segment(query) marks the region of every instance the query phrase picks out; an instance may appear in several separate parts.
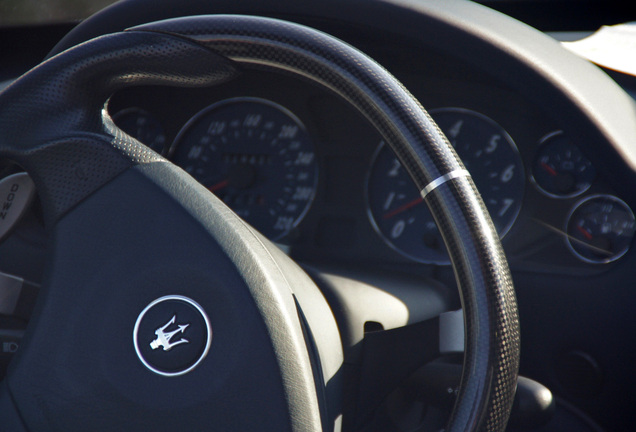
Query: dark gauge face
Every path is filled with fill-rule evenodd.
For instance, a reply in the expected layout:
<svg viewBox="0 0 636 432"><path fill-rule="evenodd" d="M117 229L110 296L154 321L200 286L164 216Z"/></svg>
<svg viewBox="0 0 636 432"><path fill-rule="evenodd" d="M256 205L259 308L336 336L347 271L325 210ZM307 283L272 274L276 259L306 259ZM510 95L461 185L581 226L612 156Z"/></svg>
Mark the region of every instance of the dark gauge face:
<svg viewBox="0 0 636 432"><path fill-rule="evenodd" d="M524 190L524 173L522 161L514 142L502 128L490 119L478 113L464 109L450 108L431 111L431 115L449 139L472 176L482 196L500 236L505 236L519 213ZM384 240L392 247L404 255L418 261L430 263L447 264L449 260L442 238L428 209L409 176L388 146L382 145L376 154L368 180L368 201L371 221Z"/></svg>
<svg viewBox="0 0 636 432"><path fill-rule="evenodd" d="M621 257L628 251L636 230L636 223L633 212L626 203L616 197L605 195L590 196L577 204L574 208L567 223L567 243L576 256L585 262L596 263L608 263Z"/></svg>
<svg viewBox="0 0 636 432"><path fill-rule="evenodd" d="M166 135L160 122L150 113L140 108L133 107L117 112L113 117L113 121L125 132L158 153L163 154L165 149L166 141Z"/></svg>
<svg viewBox="0 0 636 432"><path fill-rule="evenodd" d="M540 190L550 196L563 198L574 197L586 191L590 186L595 177L595 170L592 164L570 140L560 131L547 136L541 140L541 147L533 166L533 179Z"/></svg>
<svg viewBox="0 0 636 432"><path fill-rule="evenodd" d="M314 148L311 138L299 120L284 108L265 100L249 98L228 100L212 105L195 116L178 135L174 145L173 161L184 169L221 199L240 216L269 238L273 240L280 239L296 226L309 208L315 194L317 179L317 168Z"/></svg>

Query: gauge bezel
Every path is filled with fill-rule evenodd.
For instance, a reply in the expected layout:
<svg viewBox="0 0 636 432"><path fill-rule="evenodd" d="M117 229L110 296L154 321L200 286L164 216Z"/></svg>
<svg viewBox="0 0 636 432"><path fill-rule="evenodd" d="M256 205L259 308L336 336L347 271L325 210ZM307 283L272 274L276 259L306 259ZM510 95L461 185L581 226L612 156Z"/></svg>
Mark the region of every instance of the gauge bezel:
<svg viewBox="0 0 636 432"><path fill-rule="evenodd" d="M484 121L500 130L504 139L510 144L514 154L519 159L521 171L520 175L523 180L523 190L521 196L521 203L517 208L514 215L510 221L499 234L500 240L503 240L513 227L519 216L526 191L526 168L517 145L508 132L501 125L491 118L479 112L467 108L459 107L443 107L428 110L429 114L432 116L438 113L450 112L471 115ZM367 217L370 221L373 228L385 244L405 258L420 263L444 266L450 265L450 259L430 259L414 256L405 252L395 245L384 235L376 222L371 209L370 190L370 183L371 177L375 163L382 149L387 143L382 139L375 150L372 156L370 165L367 171L365 181L365 200Z"/></svg>
<svg viewBox="0 0 636 432"><path fill-rule="evenodd" d="M551 193L544 189L535 178L534 173L534 164L544 147L548 145L551 139L560 135L565 135L564 130L557 130L547 134L541 138L538 142L537 150L533 159L530 171L530 181L538 191L547 197L557 199L562 199L562 200L574 198L582 195L588 191L592 187L592 182L583 190L568 194L562 195ZM571 144L575 146L580 152L580 148L575 144ZM586 155L582 155L587 159L589 160Z"/></svg>
<svg viewBox="0 0 636 432"><path fill-rule="evenodd" d="M583 262L591 264L608 264L616 261L625 255L631 249L631 243L621 252L606 259L596 260L585 257L578 252L572 245L568 228L573 215L582 205L589 201L601 198L613 201L624 207L636 222L636 218L632 209L625 201L613 195L605 194L593 194L585 197L577 201L570 210L567 216L563 232L565 233L565 242L568 248L574 255L578 259Z"/></svg>
<svg viewBox="0 0 636 432"><path fill-rule="evenodd" d="M194 124L213 111L227 105L242 103L255 103L265 105L275 109L292 119L297 126L308 136L313 152L317 155L315 139L309 132L303 121L289 109L273 101L262 98L250 96L239 96L220 100L209 105L199 111L188 120L179 131L168 150L167 154L167 158L172 161L176 151L181 144L183 137ZM312 191L306 203L304 208L299 214L291 225L289 229L276 236L267 238L272 241L280 241L284 239L300 225L312 206L316 197L319 181L320 174L318 158L316 156L314 164L314 180L312 186Z"/></svg>

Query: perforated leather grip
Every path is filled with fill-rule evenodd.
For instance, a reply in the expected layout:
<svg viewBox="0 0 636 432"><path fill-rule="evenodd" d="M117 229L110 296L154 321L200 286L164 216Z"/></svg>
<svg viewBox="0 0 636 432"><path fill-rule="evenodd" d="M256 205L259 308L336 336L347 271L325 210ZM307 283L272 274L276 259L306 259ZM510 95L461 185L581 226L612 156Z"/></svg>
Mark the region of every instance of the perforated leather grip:
<svg viewBox="0 0 636 432"><path fill-rule="evenodd" d="M48 224L52 224L74 206L104 184L132 165L162 160L160 156L114 126L104 107L109 97L119 89L135 85L165 85L187 87L213 85L233 77L238 72L227 59L213 54L198 44L177 37L143 32L129 32L103 36L52 58L27 73L2 93L0 107L0 156L12 159L28 171L36 184Z"/></svg>

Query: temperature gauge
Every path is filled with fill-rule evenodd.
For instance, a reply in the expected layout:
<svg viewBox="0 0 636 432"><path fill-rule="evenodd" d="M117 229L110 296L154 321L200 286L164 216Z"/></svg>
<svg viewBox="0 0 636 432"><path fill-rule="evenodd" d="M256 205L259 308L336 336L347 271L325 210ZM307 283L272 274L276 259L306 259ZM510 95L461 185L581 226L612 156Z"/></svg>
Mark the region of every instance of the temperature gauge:
<svg viewBox="0 0 636 432"><path fill-rule="evenodd" d="M588 189L595 177L595 170L592 164L581 152L561 131L550 134L541 140L542 145L533 167L533 177L534 181L541 191L552 197L567 198L579 195Z"/></svg>
<svg viewBox="0 0 636 432"><path fill-rule="evenodd" d="M605 195L595 195L587 198L576 205L571 214L566 227L568 245L577 257L586 262L595 263L606 263L614 261L621 257L629 250L636 228L636 222L633 212L626 203L616 197Z"/></svg>

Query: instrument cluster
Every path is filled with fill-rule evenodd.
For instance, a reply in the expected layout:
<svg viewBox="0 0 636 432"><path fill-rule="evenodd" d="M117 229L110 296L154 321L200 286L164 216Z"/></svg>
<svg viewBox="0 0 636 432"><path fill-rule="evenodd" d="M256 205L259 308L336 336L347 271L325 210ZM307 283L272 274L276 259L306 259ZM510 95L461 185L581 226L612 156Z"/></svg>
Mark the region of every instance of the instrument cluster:
<svg viewBox="0 0 636 432"><path fill-rule="evenodd" d="M446 265L449 259L436 224L415 187L391 150L363 119L341 114L334 104L308 102L312 107L300 112L282 102L258 95L220 97L188 114L185 120L166 126L148 105L136 106L130 98L111 107L111 116L121 128L183 168L243 218L271 240L303 250L303 240L307 255L315 258L322 236L338 240L338 251L324 251L328 258L361 255L365 258ZM507 251L511 265L522 263L554 268L559 266L596 268L619 259L628 252L636 230L636 220L630 207L603 180L595 166L575 140L559 129L551 130L534 139L525 134L509 132L503 122L472 107L457 105L435 107L429 111L471 173ZM341 149L352 141L364 141L349 153ZM360 123L370 130L362 132Z"/></svg>

